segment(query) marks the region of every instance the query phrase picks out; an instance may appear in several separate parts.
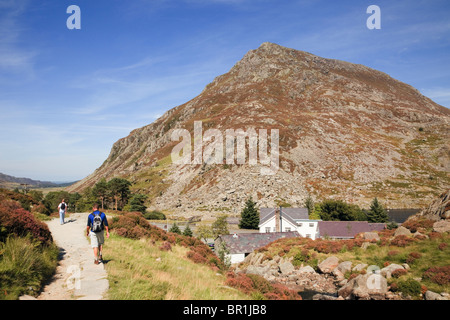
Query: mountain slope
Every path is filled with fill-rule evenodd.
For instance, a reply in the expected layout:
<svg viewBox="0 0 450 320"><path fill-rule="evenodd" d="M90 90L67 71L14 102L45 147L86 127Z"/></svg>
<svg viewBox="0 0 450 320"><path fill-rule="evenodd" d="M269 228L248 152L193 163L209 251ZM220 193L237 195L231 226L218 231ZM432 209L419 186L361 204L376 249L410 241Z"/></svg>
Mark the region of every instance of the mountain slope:
<svg viewBox="0 0 450 320"><path fill-rule="evenodd" d="M94 184L102 177L124 176L134 182L133 190L149 194L152 207L187 214L214 210L238 213L246 198L251 195L262 207L285 203L295 206L301 205L309 193L316 199L338 198L365 206L376 196L388 207L420 207L450 185L450 161L449 132L450 110L433 102L408 85L392 78L386 74L364 66L320 57L270 43L263 43L258 49L249 51L229 72L218 77L204 89L202 93L190 101L168 111L154 123L134 131L114 144L108 158L94 173L70 187L69 191L79 191ZM170 152L179 142L170 140L173 129L184 128L194 135L194 121L202 121L203 133L208 129L218 129L225 136L226 129L266 129L269 135L275 129L279 130L279 170L273 175L262 175L260 169L261 165L250 165L248 160L243 164L198 164L176 165L171 162Z"/></svg>
<svg viewBox="0 0 450 320"><path fill-rule="evenodd" d="M12 189L18 187L20 189L21 185L25 185L25 184L30 187L55 187L60 186L57 184L52 182L46 181L34 180L27 178L19 178L1 173L0 174L0 187L8 188Z"/></svg>

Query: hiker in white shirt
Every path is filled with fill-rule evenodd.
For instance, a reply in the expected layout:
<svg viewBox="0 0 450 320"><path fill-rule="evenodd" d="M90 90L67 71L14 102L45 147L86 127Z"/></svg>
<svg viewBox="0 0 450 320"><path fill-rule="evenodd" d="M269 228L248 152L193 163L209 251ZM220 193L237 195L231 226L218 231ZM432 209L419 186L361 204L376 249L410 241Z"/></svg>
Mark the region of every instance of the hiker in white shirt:
<svg viewBox="0 0 450 320"><path fill-rule="evenodd" d="M67 208L67 204L63 201L65 200L63 198L61 202L58 206L60 218L60 224L63 225L64 223L64 219Z"/></svg>

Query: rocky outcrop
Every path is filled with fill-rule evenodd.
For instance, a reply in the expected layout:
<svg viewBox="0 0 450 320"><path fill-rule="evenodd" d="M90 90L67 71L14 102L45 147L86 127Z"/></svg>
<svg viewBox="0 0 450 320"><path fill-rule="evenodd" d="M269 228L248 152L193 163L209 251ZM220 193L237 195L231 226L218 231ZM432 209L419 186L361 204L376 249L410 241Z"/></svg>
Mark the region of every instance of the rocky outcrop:
<svg viewBox="0 0 450 320"><path fill-rule="evenodd" d="M408 218L406 222L411 222L412 220L425 219L435 221L433 225L433 231L440 233L450 232L450 189L445 192L441 194L438 198L431 202L428 207L424 209L420 212ZM403 227L397 228L396 234L397 236L397 232L402 232L402 234L411 235L407 233L410 231ZM401 230L399 229L404 228Z"/></svg>
<svg viewBox="0 0 450 320"><path fill-rule="evenodd" d="M436 221L443 220L450 220L450 189L443 193L426 208L416 215L417 216Z"/></svg>
<svg viewBox="0 0 450 320"><path fill-rule="evenodd" d="M265 278L270 281L284 284L288 287L295 290L300 291L310 290L327 293L336 293L336 286L332 277L326 277L316 272L312 267L308 266L295 267L291 261L293 259L284 259L281 257L277 256L272 259L264 259L264 253L251 253L238 268L237 272L242 271L253 274L257 274Z"/></svg>
<svg viewBox="0 0 450 320"><path fill-rule="evenodd" d="M392 264L380 270L379 268L365 264L359 264L353 267L351 261L342 261L341 263L337 257L331 256L319 263L317 271L310 266L304 266L296 267L292 264L291 259L287 259L277 256L272 259L265 259L264 253L251 253L238 268L235 272L243 272L260 275L270 281L281 283L300 292L305 291L310 291L319 292L312 298L316 300L349 300L356 299L360 300L401 299L399 295L389 291L387 281L395 270L406 268L400 265ZM347 281L345 275L351 271L361 273Z"/></svg>

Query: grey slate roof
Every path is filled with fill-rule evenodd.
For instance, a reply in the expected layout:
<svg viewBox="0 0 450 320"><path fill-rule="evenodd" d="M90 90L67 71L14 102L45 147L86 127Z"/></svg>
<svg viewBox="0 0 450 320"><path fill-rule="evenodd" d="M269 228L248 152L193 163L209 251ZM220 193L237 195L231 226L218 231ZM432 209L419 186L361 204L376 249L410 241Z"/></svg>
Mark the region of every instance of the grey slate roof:
<svg viewBox="0 0 450 320"><path fill-rule="evenodd" d="M338 238L353 238L359 233L366 232L383 230L385 228L385 224L381 223L369 223L366 221L318 221L318 231L321 238L325 237Z"/></svg>
<svg viewBox="0 0 450 320"><path fill-rule="evenodd" d="M281 216L282 218L287 220L294 224L295 224L295 220L302 220L307 219L309 218L308 209L306 208L281 208ZM260 225L275 215L275 212L276 208L260 208Z"/></svg>
<svg viewBox="0 0 450 320"><path fill-rule="evenodd" d="M262 247L276 240L283 238L287 238L300 237L299 233L295 231L291 232L283 232L261 233L248 233L223 235L219 237L216 241L216 249L218 244L217 241L223 241L231 254L242 253L249 253Z"/></svg>

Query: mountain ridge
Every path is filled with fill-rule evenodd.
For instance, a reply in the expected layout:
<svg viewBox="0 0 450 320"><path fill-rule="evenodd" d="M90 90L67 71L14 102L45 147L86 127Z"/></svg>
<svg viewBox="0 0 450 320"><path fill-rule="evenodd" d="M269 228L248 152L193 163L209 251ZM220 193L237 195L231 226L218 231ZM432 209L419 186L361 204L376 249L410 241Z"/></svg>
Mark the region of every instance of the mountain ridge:
<svg viewBox="0 0 450 320"><path fill-rule="evenodd" d="M16 187L22 184L26 184L33 187L57 187L61 185L59 184L48 181L33 180L33 179L21 177L16 177L0 173L0 186L5 187L12 186Z"/></svg>
<svg viewBox="0 0 450 320"><path fill-rule="evenodd" d="M366 206L375 195L389 207L418 207L424 204L450 185L450 147L444 142L449 140L450 110L433 102L411 86L394 79L385 73L360 65L338 60L322 58L309 53L266 42L256 49L251 50L226 73L215 78L198 96L183 104L169 110L153 123L133 131L113 145L110 154L103 164L89 176L68 188L69 191L80 191L95 184L102 177L122 176L131 180L135 191L148 194L153 208L188 214L211 211L239 212L246 198L252 195L259 205L270 206L283 203L299 207L308 195L318 200L325 198L338 198ZM223 132L227 129L279 129L280 168L274 176L262 176L259 172L260 166L242 165L176 165L171 163L170 154L177 141L170 140L173 129L187 129L192 136L195 121L201 121L204 131L213 128Z"/></svg>

